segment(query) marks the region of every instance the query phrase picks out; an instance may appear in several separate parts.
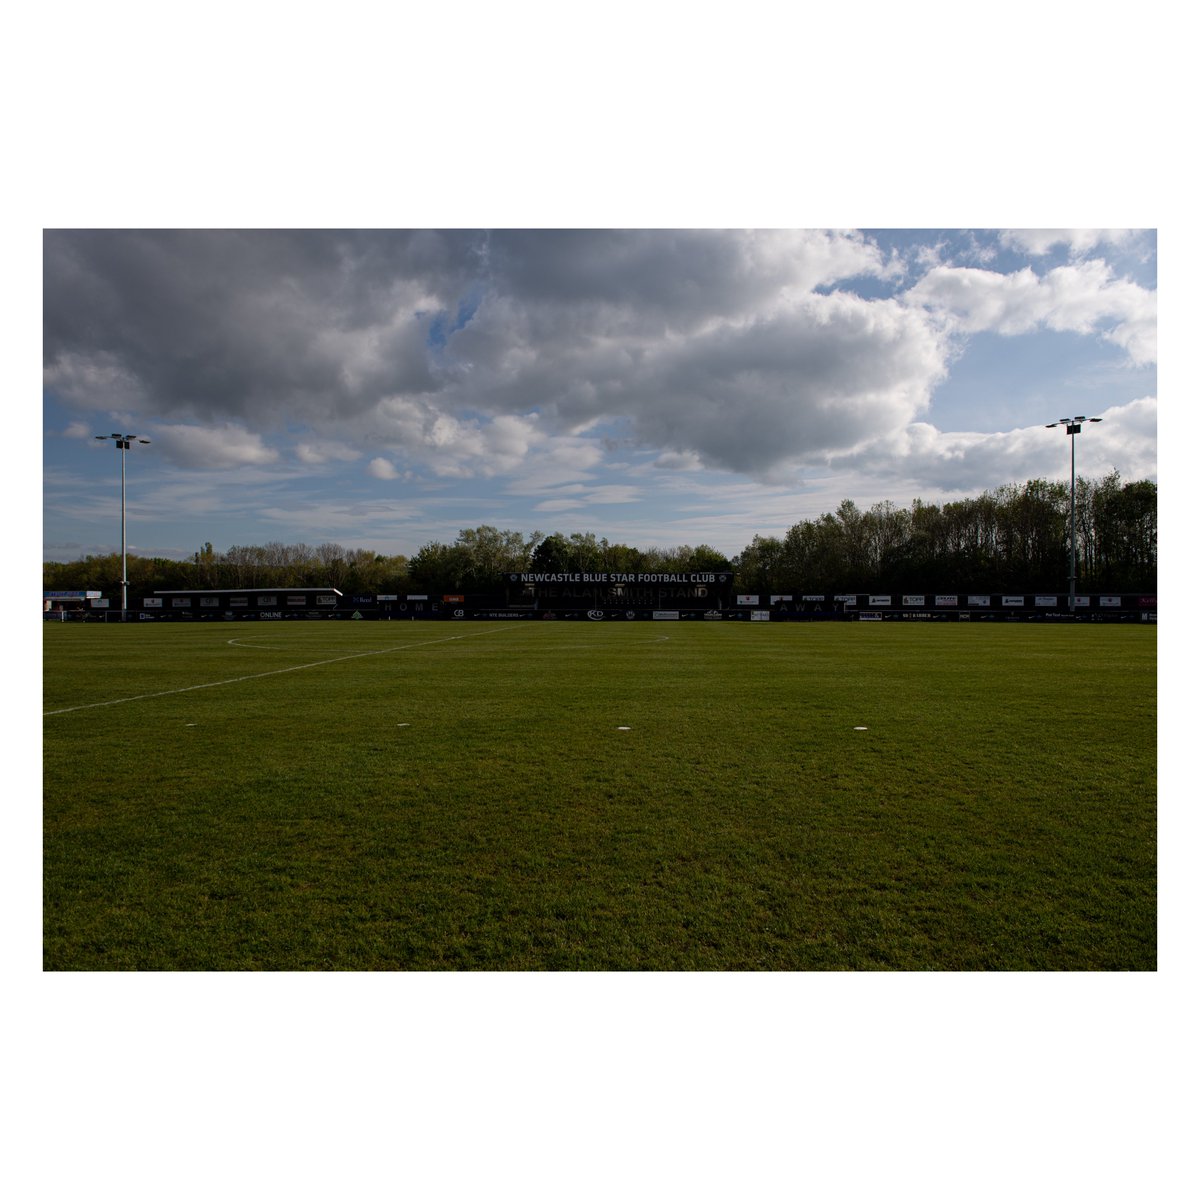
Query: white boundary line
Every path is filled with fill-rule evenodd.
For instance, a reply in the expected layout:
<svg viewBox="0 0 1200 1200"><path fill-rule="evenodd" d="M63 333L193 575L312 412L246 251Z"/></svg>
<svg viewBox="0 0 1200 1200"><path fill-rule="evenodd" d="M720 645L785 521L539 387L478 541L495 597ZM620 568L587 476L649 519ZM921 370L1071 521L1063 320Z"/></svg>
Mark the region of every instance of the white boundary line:
<svg viewBox="0 0 1200 1200"><path fill-rule="evenodd" d="M375 656L472 637L484 636L517 626L515 622L511 625L506 625L472 634L466 634L351 654L320 661L217 681L193 685L187 687L64 708L43 713L43 718L78 711L161 697L252 680L370 656Z"/></svg>

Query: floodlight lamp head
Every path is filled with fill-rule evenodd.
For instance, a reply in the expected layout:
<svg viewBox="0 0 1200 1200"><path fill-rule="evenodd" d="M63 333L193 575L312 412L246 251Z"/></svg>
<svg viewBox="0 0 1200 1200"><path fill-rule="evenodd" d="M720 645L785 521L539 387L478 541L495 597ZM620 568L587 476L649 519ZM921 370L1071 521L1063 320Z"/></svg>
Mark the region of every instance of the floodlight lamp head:
<svg viewBox="0 0 1200 1200"><path fill-rule="evenodd" d="M1102 418L1087 418L1092 423L1098 423L1102 421Z"/></svg>

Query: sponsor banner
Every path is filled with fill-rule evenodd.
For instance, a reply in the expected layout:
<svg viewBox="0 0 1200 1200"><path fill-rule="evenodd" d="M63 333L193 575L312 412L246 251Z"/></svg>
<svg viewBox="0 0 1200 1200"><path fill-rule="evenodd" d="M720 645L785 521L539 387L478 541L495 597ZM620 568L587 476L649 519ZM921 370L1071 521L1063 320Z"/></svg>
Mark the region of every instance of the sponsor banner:
<svg viewBox="0 0 1200 1200"><path fill-rule="evenodd" d="M765 610L751 612L750 617L751 621L770 621L771 615L769 611Z"/></svg>
<svg viewBox="0 0 1200 1200"><path fill-rule="evenodd" d="M315 602L317 606L326 607L336 607L337 597L333 596L317 596Z"/></svg>
<svg viewBox="0 0 1200 1200"><path fill-rule="evenodd" d="M862 612L858 614L859 621L882 621L883 617L881 613Z"/></svg>
<svg viewBox="0 0 1200 1200"><path fill-rule="evenodd" d="M835 601L843 603L845 607L857 606L857 594L842 594L833 596Z"/></svg>
<svg viewBox="0 0 1200 1200"><path fill-rule="evenodd" d="M306 598L302 595L289 595L286 602L288 606L296 607L298 606L303 607L306 603Z"/></svg>
<svg viewBox="0 0 1200 1200"><path fill-rule="evenodd" d="M1004 596L1002 599L1002 607L1024 607L1025 601L1024 596Z"/></svg>
<svg viewBox="0 0 1200 1200"><path fill-rule="evenodd" d="M236 607L248 607L248 596L234 596L230 598L229 604L231 608Z"/></svg>
<svg viewBox="0 0 1200 1200"><path fill-rule="evenodd" d="M1101 596L1099 602L1101 607L1112 607L1119 608L1121 604L1121 598L1118 596Z"/></svg>
<svg viewBox="0 0 1200 1200"><path fill-rule="evenodd" d="M703 620L716 620L718 621L723 619L723 614L717 610L709 610L704 613Z"/></svg>
<svg viewBox="0 0 1200 1200"><path fill-rule="evenodd" d="M278 599L276 595L263 596L261 595L257 597L257 603L259 607L272 607L277 605Z"/></svg>
<svg viewBox="0 0 1200 1200"><path fill-rule="evenodd" d="M108 608L110 604L109 598L94 598L89 601L92 608Z"/></svg>
<svg viewBox="0 0 1200 1200"><path fill-rule="evenodd" d="M741 606L757 606L759 599L758 594L752 595L737 595L736 600L737 604Z"/></svg>
<svg viewBox="0 0 1200 1200"><path fill-rule="evenodd" d="M1138 597L1138 608L1149 609L1156 609L1157 605L1157 596L1142 596Z"/></svg>
<svg viewBox="0 0 1200 1200"><path fill-rule="evenodd" d="M465 595L461 594L447 594L442 596L443 602L460 604L465 602Z"/></svg>
<svg viewBox="0 0 1200 1200"><path fill-rule="evenodd" d="M387 602L396 601L400 598L398 594L378 594L375 599L379 602Z"/></svg>
<svg viewBox="0 0 1200 1200"><path fill-rule="evenodd" d="M601 610L593 609L588 611L587 616L589 620L597 621L601 621L605 619L605 613Z"/></svg>
<svg viewBox="0 0 1200 1200"><path fill-rule="evenodd" d="M680 615L679 611L663 611L655 610L652 615L654 620L680 620Z"/></svg>
<svg viewBox="0 0 1200 1200"><path fill-rule="evenodd" d="M1035 596L1035 606L1042 607L1057 607L1058 601L1058 596Z"/></svg>
<svg viewBox="0 0 1200 1200"><path fill-rule="evenodd" d="M424 594L410 594L405 597L409 601L427 601L429 597Z"/></svg>
<svg viewBox="0 0 1200 1200"><path fill-rule="evenodd" d="M215 608L219 607L219 598L214 596L210 597L199 597L199 603L201 607L211 608Z"/></svg>
<svg viewBox="0 0 1200 1200"><path fill-rule="evenodd" d="M935 598L935 605L941 607L957 607L958 601L957 595L937 595Z"/></svg>
<svg viewBox="0 0 1200 1200"><path fill-rule="evenodd" d="M770 603L773 605L780 602L792 602L794 596L790 595L770 595Z"/></svg>
<svg viewBox="0 0 1200 1200"><path fill-rule="evenodd" d="M923 606L925 602L925 595L903 595L903 604L906 606Z"/></svg>
<svg viewBox="0 0 1200 1200"><path fill-rule="evenodd" d="M801 597L804 602L814 602L823 603L825 599L825 594L806 594Z"/></svg>
<svg viewBox="0 0 1200 1200"><path fill-rule="evenodd" d="M149 597L143 599L143 604L145 608L163 608L163 602L162 598L153 597Z"/></svg>
<svg viewBox="0 0 1200 1200"><path fill-rule="evenodd" d="M989 595L970 595L968 598L968 606L990 607L991 599Z"/></svg>
<svg viewBox="0 0 1200 1200"><path fill-rule="evenodd" d="M1090 596L1081 596L1077 595L1075 598L1075 607L1090 607Z"/></svg>
<svg viewBox="0 0 1200 1200"><path fill-rule="evenodd" d="M43 599L58 600L72 599L85 600L99 599L101 595L100 591L89 590L83 591L59 590L43 591Z"/></svg>
<svg viewBox="0 0 1200 1200"><path fill-rule="evenodd" d="M891 606L892 602L892 595L871 595L869 598L869 604L876 607L883 606Z"/></svg>
<svg viewBox="0 0 1200 1200"><path fill-rule="evenodd" d="M374 598L369 595L355 595L350 597L350 602L355 605L370 606L374 604Z"/></svg>
<svg viewBox="0 0 1200 1200"><path fill-rule="evenodd" d="M187 597L173 597L171 603L173 608L186 608L191 607L191 599Z"/></svg>

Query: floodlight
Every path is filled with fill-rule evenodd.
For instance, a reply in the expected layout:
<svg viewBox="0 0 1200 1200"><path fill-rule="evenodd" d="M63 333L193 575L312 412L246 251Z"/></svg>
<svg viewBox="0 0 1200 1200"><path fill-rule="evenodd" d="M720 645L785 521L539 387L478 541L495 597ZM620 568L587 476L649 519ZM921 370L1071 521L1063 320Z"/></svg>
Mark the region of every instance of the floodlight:
<svg viewBox="0 0 1200 1200"><path fill-rule="evenodd" d="M1076 568L1075 505L1075 435L1079 434L1083 422L1095 423L1100 422L1102 418L1092 418L1085 416L1079 416L1072 418L1064 417L1054 424L1046 425L1048 429L1061 425L1065 426L1071 443L1070 510L1070 567L1068 581L1069 592L1068 599L1069 612L1073 617L1075 612Z"/></svg>
<svg viewBox="0 0 1200 1200"><path fill-rule="evenodd" d="M128 585L126 533L126 484L125 453L134 441L149 445L150 441L133 434L125 434L113 433L109 435L95 435L97 440L112 440L121 453L121 531L122 553L122 572L121 587L122 591L121 610L121 621L125 622L127 618L127 589Z"/></svg>

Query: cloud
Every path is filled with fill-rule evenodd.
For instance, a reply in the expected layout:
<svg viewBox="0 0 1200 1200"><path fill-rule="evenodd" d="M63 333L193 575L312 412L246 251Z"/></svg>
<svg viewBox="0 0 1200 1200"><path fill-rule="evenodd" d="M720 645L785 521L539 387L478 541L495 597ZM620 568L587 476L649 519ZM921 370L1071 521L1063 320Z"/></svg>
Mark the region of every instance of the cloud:
<svg viewBox="0 0 1200 1200"><path fill-rule="evenodd" d="M1016 249L1035 256L1044 256L1060 245L1065 245L1073 257L1085 254L1104 244L1119 247L1126 245L1137 237L1141 231L1129 229L1061 229L1057 230L1018 229L1002 231L999 239L1001 245L1011 249Z"/></svg>
<svg viewBox="0 0 1200 1200"><path fill-rule="evenodd" d="M382 457L376 457L368 464L367 473L376 479L385 480L393 480L399 478L399 473L394 465L388 460Z"/></svg>
<svg viewBox="0 0 1200 1200"><path fill-rule="evenodd" d="M879 442L835 459L833 466L878 481L910 480L945 493L968 494L1018 480L1039 477L1062 479L1069 477L1069 449L1065 435L1041 425L994 433L941 431L929 424L918 422ZM1078 438L1076 470L1081 475L1102 476L1116 469L1126 480L1157 477L1157 399L1152 396L1100 411L1101 424L1088 426Z"/></svg>
<svg viewBox="0 0 1200 1200"><path fill-rule="evenodd" d="M296 445L294 453L297 460L306 465L320 465L332 462L351 462L361 457L361 453L352 447L336 442L301 442Z"/></svg>
<svg viewBox="0 0 1200 1200"><path fill-rule="evenodd" d="M44 237L44 358L46 388L79 405L102 408L136 403L142 412L177 418L236 420L261 431L288 421L328 421L370 409L386 391L428 392L437 387L425 345L432 314L455 301L469 277L465 235L414 232L198 231L84 231L48 231Z"/></svg>
<svg viewBox="0 0 1200 1200"><path fill-rule="evenodd" d="M189 425L160 425L153 428L153 443L159 453L177 466L202 470L215 470L247 466L259 466L276 462L279 456L277 451L264 444L259 434L228 424L212 427Z"/></svg>
<svg viewBox="0 0 1200 1200"><path fill-rule="evenodd" d="M922 423L963 339L986 329L1009 335L1043 329L1107 338L1136 364L1156 359L1156 295L1083 255L1103 244L1127 244L1115 231L1016 231L969 241L973 263L986 262L997 242L1038 256L1066 244L1072 260L1043 273L949 266L947 243L884 252L873 238L851 231L282 231L48 231L44 236L44 380L48 394L76 410L129 413L135 422L156 421L155 441L171 461L200 469L272 465L284 446L293 470L362 459L373 478L504 479L504 493L559 504L578 501L563 485L606 486L596 475L614 449L666 480L716 470L774 482L837 462L872 461L887 447L908 463L943 466L984 452ZM920 278L909 291L893 295L906 263Z"/></svg>
<svg viewBox="0 0 1200 1200"><path fill-rule="evenodd" d="M945 319L953 330L966 333L988 330L1007 335L1023 334L1041 328L1087 334L1098 332L1124 349L1135 365L1156 361L1156 294L1127 280L1115 279L1109 266L1098 259L1056 268L1039 277L1030 267L1008 274L979 269L941 266L932 269L904 295L908 303L921 306Z"/></svg>

